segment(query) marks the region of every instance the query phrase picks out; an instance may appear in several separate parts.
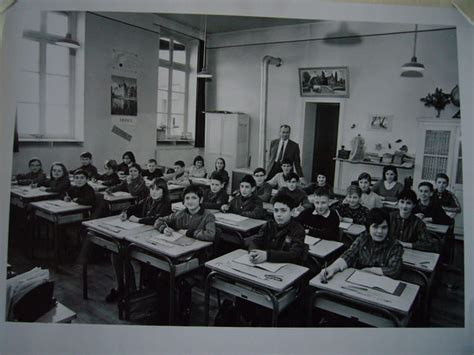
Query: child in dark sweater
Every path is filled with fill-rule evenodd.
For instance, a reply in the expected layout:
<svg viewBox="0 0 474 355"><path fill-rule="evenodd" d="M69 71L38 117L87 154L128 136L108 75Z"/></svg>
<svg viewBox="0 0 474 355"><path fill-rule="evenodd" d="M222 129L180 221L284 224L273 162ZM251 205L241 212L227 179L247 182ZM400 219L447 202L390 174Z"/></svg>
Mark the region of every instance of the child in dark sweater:
<svg viewBox="0 0 474 355"><path fill-rule="evenodd" d="M327 182L327 178L325 174L321 172L317 172L319 173L316 173L316 181L312 183L303 189L307 194L307 195L311 195L314 194L315 190L319 188L324 188L328 190L330 199L334 198L334 194L332 186Z"/></svg>
<svg viewBox="0 0 474 355"><path fill-rule="evenodd" d="M432 222L436 224L453 225L454 220L448 216L444 210L433 197L434 187L430 182L424 181L418 185L419 198L412 212L414 215L423 220L431 219L431 223Z"/></svg>
<svg viewBox="0 0 474 355"><path fill-rule="evenodd" d="M442 207L447 211L458 213L462 212L461 211L461 207L459 202L456 196L450 191L446 189L449 183L449 177L443 173L439 173L436 177L435 183L437 188L434 192L434 200Z"/></svg>
<svg viewBox="0 0 474 355"><path fill-rule="evenodd" d="M41 184L46 180L46 176L42 169L42 165L41 161L37 158L33 158L29 161L28 166L30 171L25 174L20 174L16 175L16 180L19 185L30 185L37 186Z"/></svg>
<svg viewBox="0 0 474 355"><path fill-rule="evenodd" d="M162 171L158 168L156 159L149 159L147 165L147 169L143 170L142 172L142 176L147 179L150 180L154 180L152 179L163 177L163 175Z"/></svg>
<svg viewBox="0 0 474 355"><path fill-rule="evenodd" d="M118 185L110 187L104 192L110 194L116 191L122 191L127 192L141 200L148 196L148 189L142 176L141 175L141 167L136 163L132 163L129 168L129 174L125 180L124 180Z"/></svg>
<svg viewBox="0 0 474 355"><path fill-rule="evenodd" d="M97 174L96 179L92 179L93 181L96 180L100 181L104 186L114 186L120 184L121 181L117 173L118 166L116 161L114 160L107 160L104 165L104 170L105 170L104 174Z"/></svg>
<svg viewBox="0 0 474 355"><path fill-rule="evenodd" d="M343 204L341 203L335 208L339 215L345 221L363 225L365 224L365 220L368 212L367 208L361 205L362 190L359 186L351 185L347 189L347 194Z"/></svg>
<svg viewBox="0 0 474 355"><path fill-rule="evenodd" d="M219 210L223 204L228 203L228 195L225 189L226 180L223 174L219 172L213 172L210 178L211 182L210 189L205 190L203 200L202 207L206 209L215 209Z"/></svg>
<svg viewBox="0 0 474 355"><path fill-rule="evenodd" d="M301 189L299 187L298 189L299 177L295 172L290 172L288 177L287 186L280 188L279 194L284 194L290 196L294 201L296 205L295 212L297 216L303 211L312 207L312 204L309 202L307 194ZM275 202L275 198L272 198L271 202L273 203Z"/></svg>
<svg viewBox="0 0 474 355"><path fill-rule="evenodd" d="M262 168L256 168L254 171L253 176L256 183L256 187L255 192L256 196L260 198L263 202L269 202L271 198L272 191L272 187L269 183L265 181L266 175L266 170Z"/></svg>
<svg viewBox="0 0 474 355"><path fill-rule="evenodd" d="M263 204L261 200L254 194L256 184L254 178L250 175L245 175L242 179L240 183L240 193L235 197L232 200L229 204L225 204L221 206L221 211L225 212L238 214L250 218L259 219L263 219L265 215L265 211L263 208Z"/></svg>
<svg viewBox="0 0 474 355"><path fill-rule="evenodd" d="M88 179L96 178L97 174L98 174L97 169L92 163L92 154L89 152L84 152L80 154L80 158L81 166L77 168L70 171L71 174L74 174L76 170L81 170L85 171L88 175Z"/></svg>
<svg viewBox="0 0 474 355"><path fill-rule="evenodd" d="M73 185L68 188L61 196L64 200L68 202L72 201L82 205L85 205L94 207L96 200L95 193L92 187L88 183L88 173L84 170L79 170L74 171L74 180Z"/></svg>
<svg viewBox="0 0 474 355"><path fill-rule="evenodd" d="M69 174L64 164L57 162L52 164L50 171L50 178L45 181L41 183L40 189L47 192L59 193L60 195L67 191L70 186Z"/></svg>

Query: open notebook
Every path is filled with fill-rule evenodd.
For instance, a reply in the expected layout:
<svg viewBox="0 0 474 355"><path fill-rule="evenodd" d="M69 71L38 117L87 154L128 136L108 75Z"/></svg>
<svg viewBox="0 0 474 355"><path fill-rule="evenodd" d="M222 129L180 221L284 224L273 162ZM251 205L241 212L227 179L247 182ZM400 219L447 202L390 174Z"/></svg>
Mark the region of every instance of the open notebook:
<svg viewBox="0 0 474 355"><path fill-rule="evenodd" d="M348 282L369 288L380 290L388 293L393 294L398 293L400 287L401 283L385 276L381 276L361 271L355 270L347 279Z"/></svg>
<svg viewBox="0 0 474 355"><path fill-rule="evenodd" d="M249 258L249 254L245 254L240 257L232 261L234 261L234 262L249 266L260 268L271 272L276 272L283 267L287 265L286 263L273 263L267 262L256 264L252 263Z"/></svg>

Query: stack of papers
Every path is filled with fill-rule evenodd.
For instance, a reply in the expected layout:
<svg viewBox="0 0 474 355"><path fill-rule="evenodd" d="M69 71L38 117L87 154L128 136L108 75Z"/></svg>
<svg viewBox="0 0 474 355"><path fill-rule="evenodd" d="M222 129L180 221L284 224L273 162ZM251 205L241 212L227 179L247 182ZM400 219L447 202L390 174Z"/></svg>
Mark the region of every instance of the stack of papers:
<svg viewBox="0 0 474 355"><path fill-rule="evenodd" d="M361 271L355 271L347 280L348 282L367 287L368 288L377 289L393 294L397 288L399 286L400 282L392 279L385 276L381 276Z"/></svg>
<svg viewBox="0 0 474 355"><path fill-rule="evenodd" d="M287 265L286 263L275 263L265 262L257 264L252 263L249 258L249 254L245 254L240 257L234 260L234 262L245 265L249 266L256 267L272 272L276 272L283 267Z"/></svg>

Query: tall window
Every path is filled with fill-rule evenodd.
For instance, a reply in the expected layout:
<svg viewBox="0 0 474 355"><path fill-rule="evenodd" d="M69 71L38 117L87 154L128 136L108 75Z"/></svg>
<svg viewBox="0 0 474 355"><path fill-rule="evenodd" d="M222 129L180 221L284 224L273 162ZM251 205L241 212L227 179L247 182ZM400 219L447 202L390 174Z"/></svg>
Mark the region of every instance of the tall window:
<svg viewBox="0 0 474 355"><path fill-rule="evenodd" d="M75 60L76 50L60 46L55 43L58 39L64 39L69 33L75 38L76 30L76 15L64 12L37 12L30 14L29 19L24 19L23 36L21 43L19 82L17 96L17 126L20 140L67 140L75 138Z"/></svg>
<svg viewBox="0 0 474 355"><path fill-rule="evenodd" d="M158 78L157 128L165 131L167 139L177 139L187 136L189 122L188 121L188 83L190 68L189 61L189 51L186 45L182 42L171 36L160 38Z"/></svg>

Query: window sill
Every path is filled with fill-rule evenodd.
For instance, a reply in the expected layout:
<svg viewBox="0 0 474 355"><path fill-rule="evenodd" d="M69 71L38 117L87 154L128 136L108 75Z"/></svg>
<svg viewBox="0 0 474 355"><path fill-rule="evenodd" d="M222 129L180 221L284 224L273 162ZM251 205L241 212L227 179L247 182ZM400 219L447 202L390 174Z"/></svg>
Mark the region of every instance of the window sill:
<svg viewBox="0 0 474 355"><path fill-rule="evenodd" d="M194 147L194 142L193 140L189 140L171 139L164 139L162 140L157 140L157 146L168 146L172 145L189 146Z"/></svg>
<svg viewBox="0 0 474 355"><path fill-rule="evenodd" d="M57 138L20 138L19 141L20 145L22 143L83 143L84 141L80 139Z"/></svg>

